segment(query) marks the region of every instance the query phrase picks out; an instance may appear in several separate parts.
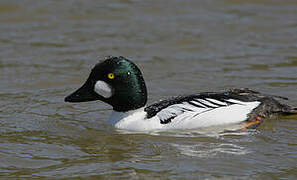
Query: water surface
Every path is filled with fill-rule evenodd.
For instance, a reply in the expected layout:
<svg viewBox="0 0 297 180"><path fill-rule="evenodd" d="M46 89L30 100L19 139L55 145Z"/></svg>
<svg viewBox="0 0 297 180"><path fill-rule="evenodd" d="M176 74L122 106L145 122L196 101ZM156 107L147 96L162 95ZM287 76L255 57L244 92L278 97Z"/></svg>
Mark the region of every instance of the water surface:
<svg viewBox="0 0 297 180"><path fill-rule="evenodd" d="M63 98L83 83L92 67L101 58L108 55L121 55L131 59L142 69L149 90L149 103L175 95L193 93L203 91L215 91L235 87L247 87L267 93L288 96L291 104L297 106L297 2L293 0L276 1L266 0L248 0L242 1L226 0L218 2L213 0L197 1L192 0L180 1L140 1L136 0L106 1L35 1L31 0L21 1L1 0L0 5L0 174L3 178L57 177L68 178L83 177L87 178L126 179L287 179L297 179L297 116L269 119L258 129L250 132L237 134L219 134L216 128L205 129L194 132L176 132L145 134L134 134L118 131L105 122L112 108L100 102L91 102L79 104L63 103Z"/></svg>

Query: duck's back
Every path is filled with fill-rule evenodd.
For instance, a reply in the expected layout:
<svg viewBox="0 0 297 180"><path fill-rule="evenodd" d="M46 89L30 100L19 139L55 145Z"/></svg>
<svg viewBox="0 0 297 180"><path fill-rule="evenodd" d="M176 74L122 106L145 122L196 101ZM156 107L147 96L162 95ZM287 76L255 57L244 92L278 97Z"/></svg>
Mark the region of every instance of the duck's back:
<svg viewBox="0 0 297 180"><path fill-rule="evenodd" d="M231 89L223 92L208 92L186 96L180 96L155 103L145 108L144 110L147 114L146 118L159 121L161 127L167 129L188 129L218 125L233 123L248 122L252 122L257 121L257 123L252 123L253 127L261 123L263 118L273 115L284 114L293 114L297 113L297 109L281 103L274 98L278 98L287 99L282 97L262 94L258 92L247 89Z"/></svg>

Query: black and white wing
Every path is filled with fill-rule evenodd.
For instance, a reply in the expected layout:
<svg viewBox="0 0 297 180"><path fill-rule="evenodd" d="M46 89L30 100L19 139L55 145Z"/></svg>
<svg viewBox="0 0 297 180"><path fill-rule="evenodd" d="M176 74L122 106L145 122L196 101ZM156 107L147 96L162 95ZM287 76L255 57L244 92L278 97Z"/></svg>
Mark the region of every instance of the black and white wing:
<svg viewBox="0 0 297 180"><path fill-rule="evenodd" d="M184 99L184 101L174 104L170 105L156 113L156 114L160 120L161 125L162 124L166 124L171 122L174 118L178 117L183 119L194 118L199 115L206 112L213 110L217 108L224 107L228 106L232 104L235 104L234 101L227 101L229 100L220 101L215 99L207 98L201 99L203 98L192 98Z"/></svg>
<svg viewBox="0 0 297 180"><path fill-rule="evenodd" d="M160 111L157 115L159 117L160 121L161 124L165 124L169 123L173 119L179 116L180 117L184 119L190 119L202 114L203 113L216 109L216 108L225 107L235 103L231 101L226 100L222 101L219 101L214 99L208 98L202 99L198 98L194 98L194 99L169 106ZM236 102L239 103L241 102Z"/></svg>
<svg viewBox="0 0 297 180"><path fill-rule="evenodd" d="M202 123L220 124L220 122L225 123L240 122L246 120L250 112L257 107L261 103L255 98L250 97L248 98L243 98L237 94L231 94L228 92L223 92L219 93L205 93L187 96L181 96L166 100L161 101L145 108L145 110L147 113L147 119L155 116L159 119L161 124L168 124L174 121L180 121L178 122L193 120L199 121L206 120L210 122L204 122Z"/></svg>

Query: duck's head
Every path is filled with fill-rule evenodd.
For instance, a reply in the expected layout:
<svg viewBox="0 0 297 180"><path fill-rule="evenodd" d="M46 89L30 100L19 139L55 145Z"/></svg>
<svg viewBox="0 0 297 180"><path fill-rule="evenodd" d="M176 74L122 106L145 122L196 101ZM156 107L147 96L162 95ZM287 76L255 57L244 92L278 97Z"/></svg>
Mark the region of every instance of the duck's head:
<svg viewBox="0 0 297 180"><path fill-rule="evenodd" d="M137 66L132 62L126 58L119 56L121 57L111 57L95 65L85 83L77 90L65 98L65 102L82 102L100 100L111 105L113 108L113 110L122 112L137 109L146 105L147 99L147 91L145 83L141 72Z"/></svg>

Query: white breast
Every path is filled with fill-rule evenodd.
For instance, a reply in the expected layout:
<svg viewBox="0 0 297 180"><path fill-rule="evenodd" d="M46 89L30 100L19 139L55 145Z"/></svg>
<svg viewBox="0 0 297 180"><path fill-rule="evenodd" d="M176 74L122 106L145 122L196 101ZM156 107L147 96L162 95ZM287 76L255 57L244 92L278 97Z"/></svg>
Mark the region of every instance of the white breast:
<svg viewBox="0 0 297 180"><path fill-rule="evenodd" d="M146 119L146 114L147 114L144 110L144 108L141 108L136 110L125 112L126 113L122 112L113 111L111 115L110 114L109 122L117 128L132 131L148 131L156 129L162 129L162 127L160 123L160 121L157 117L149 118L151 119Z"/></svg>

